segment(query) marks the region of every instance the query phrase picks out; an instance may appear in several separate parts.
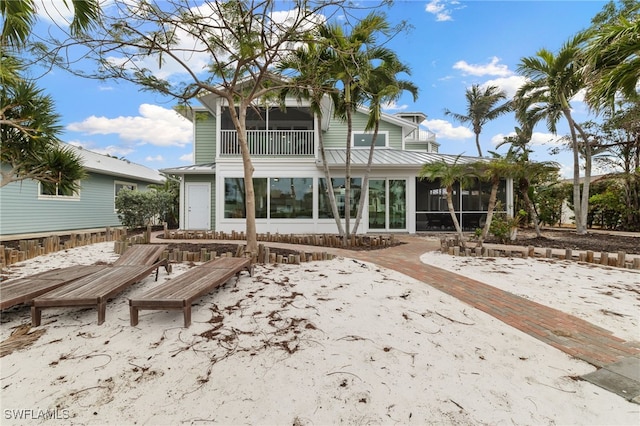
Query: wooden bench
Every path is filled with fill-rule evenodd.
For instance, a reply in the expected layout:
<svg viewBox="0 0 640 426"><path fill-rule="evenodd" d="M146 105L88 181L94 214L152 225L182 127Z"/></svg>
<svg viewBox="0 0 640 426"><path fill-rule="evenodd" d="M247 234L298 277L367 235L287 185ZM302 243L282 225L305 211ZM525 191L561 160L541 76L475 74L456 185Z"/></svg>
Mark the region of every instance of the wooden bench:
<svg viewBox="0 0 640 426"><path fill-rule="evenodd" d="M172 271L167 259L161 258L168 245L134 245L128 249L115 261L113 265L69 283L63 285L53 290L40 295L32 300L31 308L32 326L39 326L41 322L41 313L43 309L57 307L96 306L98 311L98 325L102 324L106 316L106 303L111 298L133 284L145 279L155 268L157 281L160 266L164 266L167 272Z"/></svg>
<svg viewBox="0 0 640 426"><path fill-rule="evenodd" d="M4 282L0 282L0 309L5 309L19 304L30 303L34 298L80 278L107 268L109 266L103 265L75 265L75 266L64 268L60 268Z"/></svg>
<svg viewBox="0 0 640 426"><path fill-rule="evenodd" d="M191 325L191 306L193 301L208 293L225 283L232 277L239 274L246 269L252 277L253 267L249 258L239 258L226 257L212 260L191 269L174 279L168 281L144 293L129 300L131 326L138 325L138 310L183 310L185 329Z"/></svg>

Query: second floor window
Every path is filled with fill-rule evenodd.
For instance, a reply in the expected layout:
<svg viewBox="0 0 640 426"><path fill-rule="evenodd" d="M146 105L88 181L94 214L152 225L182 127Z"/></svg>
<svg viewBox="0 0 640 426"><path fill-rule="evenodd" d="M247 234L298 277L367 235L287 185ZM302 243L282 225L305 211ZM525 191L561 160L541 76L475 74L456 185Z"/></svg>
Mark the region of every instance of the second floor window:
<svg viewBox="0 0 640 426"><path fill-rule="evenodd" d="M374 133L362 132L353 132L353 147L358 148L370 148L373 138ZM375 146L378 147L387 147L387 132L379 132L376 137Z"/></svg>

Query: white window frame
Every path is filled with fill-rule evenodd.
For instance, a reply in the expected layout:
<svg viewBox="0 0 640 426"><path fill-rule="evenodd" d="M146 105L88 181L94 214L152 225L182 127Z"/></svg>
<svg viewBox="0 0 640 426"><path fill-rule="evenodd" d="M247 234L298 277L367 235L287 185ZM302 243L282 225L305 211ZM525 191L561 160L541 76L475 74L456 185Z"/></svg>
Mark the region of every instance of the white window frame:
<svg viewBox="0 0 640 426"><path fill-rule="evenodd" d="M136 190L138 189L138 185L139 184L130 182L122 181L114 181L114 199L113 197L114 203L114 211L117 211L115 204L115 201L118 193L117 186L120 185L128 187L133 187L131 188L127 188L128 189ZM121 189L125 189L125 188L121 188Z"/></svg>
<svg viewBox="0 0 640 426"><path fill-rule="evenodd" d="M357 149L370 149L370 144L365 146L355 146L355 142L357 135L367 134L368 135L373 135L373 132L365 131L352 132L351 143L352 148ZM380 148L387 148L389 145L389 131L379 131L377 137L379 139L375 142L378 142L380 137L384 136L385 141L385 145L378 145L376 144L375 148L379 149Z"/></svg>
<svg viewBox="0 0 640 426"><path fill-rule="evenodd" d="M75 182L79 189L73 192L73 195L60 195L58 194L54 195L42 194L43 187L41 182L38 181L37 192L38 196L38 200L47 200L70 201L80 201L80 181ZM56 184L56 194L58 191L58 184Z"/></svg>

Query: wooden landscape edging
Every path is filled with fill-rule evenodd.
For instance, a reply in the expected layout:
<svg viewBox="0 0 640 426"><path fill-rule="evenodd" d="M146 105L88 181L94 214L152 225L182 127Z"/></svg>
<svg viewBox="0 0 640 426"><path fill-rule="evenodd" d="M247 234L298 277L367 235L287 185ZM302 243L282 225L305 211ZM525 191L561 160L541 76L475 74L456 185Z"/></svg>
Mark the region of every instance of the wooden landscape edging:
<svg viewBox="0 0 640 426"><path fill-rule="evenodd" d="M577 261L605 266L638 270L640 270L640 256L634 255L628 255L623 251L619 251L615 253L604 252L598 253L589 250L585 251L577 251L576 253L571 249L560 250L548 248L536 248L532 246L523 247L519 246L501 246L501 248L491 247L470 247L462 249L457 239L453 238L441 238L441 251L450 255L467 257L471 256L480 257L515 257L526 258L531 257Z"/></svg>
<svg viewBox="0 0 640 426"><path fill-rule="evenodd" d="M302 251L286 256L270 252L270 248L262 244L258 244L258 255L253 259L253 263L276 263L297 264L314 261L330 260L334 258L334 255L326 252L315 252L309 253ZM184 251L176 249L170 250L165 250L162 259L166 259L170 262L205 262L216 258L225 257L245 257L245 245L238 245L235 252L226 252L220 253L203 248L197 252ZM143 243L144 237L133 237L126 241L118 241L114 243L114 252L121 255L130 245Z"/></svg>
<svg viewBox="0 0 640 426"><path fill-rule="evenodd" d="M79 247L101 242L108 242L126 238L126 229L122 228L113 228L107 227L104 232L84 233L75 233L67 234L61 233L40 239L20 240L18 249L8 248L0 244L0 267L3 268L12 264L34 258L43 255L72 248ZM69 235L69 238L62 242L62 235Z"/></svg>

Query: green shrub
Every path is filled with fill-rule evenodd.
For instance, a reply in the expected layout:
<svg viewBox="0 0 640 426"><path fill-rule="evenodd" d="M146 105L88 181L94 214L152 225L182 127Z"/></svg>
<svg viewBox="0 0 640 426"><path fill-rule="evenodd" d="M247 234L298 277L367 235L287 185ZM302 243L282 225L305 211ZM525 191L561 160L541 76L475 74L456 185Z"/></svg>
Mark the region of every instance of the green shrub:
<svg viewBox="0 0 640 426"><path fill-rule="evenodd" d="M165 191L146 191L130 190L124 189L119 192L116 198L115 203L118 217L123 225L129 228L143 227L149 224L153 224L158 220L164 220L171 207L172 199L172 195Z"/></svg>

